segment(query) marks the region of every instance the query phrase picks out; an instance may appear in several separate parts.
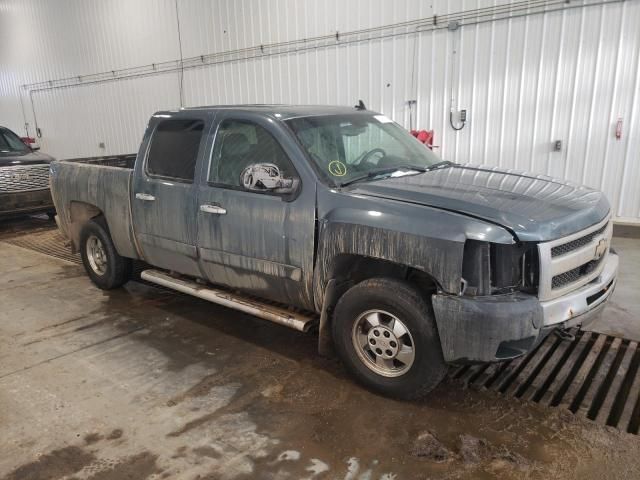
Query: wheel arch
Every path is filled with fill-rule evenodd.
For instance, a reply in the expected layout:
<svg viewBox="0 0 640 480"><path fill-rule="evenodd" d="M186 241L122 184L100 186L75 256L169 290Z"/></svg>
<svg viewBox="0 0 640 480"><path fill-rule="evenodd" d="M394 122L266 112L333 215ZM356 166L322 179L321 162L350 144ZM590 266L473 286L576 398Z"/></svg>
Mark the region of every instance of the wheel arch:
<svg viewBox="0 0 640 480"><path fill-rule="evenodd" d="M335 279L338 284L347 284L354 285L368 279L378 277L384 277L407 281L415 284L419 287L427 287L435 289L441 288L434 276L427 272L410 265L382 258L365 256L361 254L347 253L335 255L331 266L328 271L328 278Z"/></svg>
<svg viewBox="0 0 640 480"><path fill-rule="evenodd" d="M331 332L332 313L337 303L344 293L353 286L371 278L390 278L403 281L414 286L424 294L425 299L430 302L430 294L441 288L436 279L426 271L418 269L412 266L384 259L351 253L345 253L336 255L327 271L328 279L324 291L319 329L318 348L320 355L331 356L333 352Z"/></svg>
<svg viewBox="0 0 640 480"><path fill-rule="evenodd" d="M121 256L136 259L140 258L139 254L132 231L131 217L128 213L122 218L118 217L117 212L102 208L96 204L84 201L72 200L69 203L64 216L58 224L65 235L70 241L72 251L75 253L79 251L80 245L80 234L82 229L86 223L94 219L99 219L103 224L109 233L117 251Z"/></svg>
<svg viewBox="0 0 640 480"><path fill-rule="evenodd" d="M315 261L313 288L314 304L317 311L321 312L325 299L325 290L330 280L336 278L342 271L356 268L362 270L364 266L372 266L373 271L378 272L381 268L384 275L390 272L396 277L402 272L421 272L420 275L431 279L440 290L451 293L459 293L462 271L462 266L465 237L451 239L441 238L437 235L423 235L377 226L326 220L320 223L318 234L318 249Z"/></svg>
<svg viewBox="0 0 640 480"><path fill-rule="evenodd" d="M80 243L80 234L82 229L86 223L95 218L100 216L104 219L104 213L100 208L90 203L79 201L71 201L69 205L69 216L66 228L66 233L71 243L72 250L74 253L79 251ZM104 221L106 226L106 218Z"/></svg>

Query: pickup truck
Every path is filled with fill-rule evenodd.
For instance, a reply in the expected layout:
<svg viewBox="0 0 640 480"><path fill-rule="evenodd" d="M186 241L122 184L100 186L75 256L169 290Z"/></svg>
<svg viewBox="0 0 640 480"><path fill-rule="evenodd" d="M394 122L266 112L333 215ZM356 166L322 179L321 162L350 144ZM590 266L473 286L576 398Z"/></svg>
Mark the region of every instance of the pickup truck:
<svg viewBox="0 0 640 480"><path fill-rule="evenodd" d="M0 218L36 212L46 212L52 219L55 213L49 187L49 165L53 158L25 144L15 133L8 129L0 126Z"/></svg>
<svg viewBox="0 0 640 480"><path fill-rule="evenodd" d="M417 398L429 392L443 379L450 364L504 361L527 353L552 331L567 338L569 327L584 326L600 313L615 287L619 258L610 248L612 229L610 206L602 192L540 175L444 162L388 117L362 108L248 105L193 108L158 112L151 117L137 155L108 160L58 161L51 164L51 182L59 227L80 254L89 277L102 290L122 286L131 276L132 259L140 259L150 266L141 273L142 279L304 331L318 331L320 353L336 352L348 371L368 388L399 398Z"/></svg>

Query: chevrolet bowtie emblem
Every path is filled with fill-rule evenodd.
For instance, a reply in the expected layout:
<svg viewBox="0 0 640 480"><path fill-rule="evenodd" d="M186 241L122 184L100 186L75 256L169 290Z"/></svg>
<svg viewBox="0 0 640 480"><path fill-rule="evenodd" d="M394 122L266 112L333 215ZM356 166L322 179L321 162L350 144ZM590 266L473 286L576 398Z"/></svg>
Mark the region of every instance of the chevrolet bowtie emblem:
<svg viewBox="0 0 640 480"><path fill-rule="evenodd" d="M601 258L606 253L607 249L607 240L605 239L601 239L596 246L594 259L595 258L597 260Z"/></svg>
<svg viewBox="0 0 640 480"><path fill-rule="evenodd" d="M13 181L25 181L30 179L30 175L27 173L14 173L11 178L12 178Z"/></svg>

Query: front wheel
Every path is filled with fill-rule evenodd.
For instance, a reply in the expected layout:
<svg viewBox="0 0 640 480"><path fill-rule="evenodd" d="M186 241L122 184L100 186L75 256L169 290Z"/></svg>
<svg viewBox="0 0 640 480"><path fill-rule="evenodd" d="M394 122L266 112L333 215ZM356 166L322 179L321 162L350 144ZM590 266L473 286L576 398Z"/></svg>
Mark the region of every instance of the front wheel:
<svg viewBox="0 0 640 480"><path fill-rule="evenodd" d="M107 290L119 287L128 281L131 277L132 263L130 259L120 256L116 250L105 223L100 219L87 222L83 227L80 234L80 250L84 268L94 284L101 289Z"/></svg>
<svg viewBox="0 0 640 480"><path fill-rule="evenodd" d="M423 297L418 290L405 282L393 279L380 278L366 280L353 287L342 296L335 309L332 332L336 349L346 367L355 378L367 387L383 394L404 399L412 399L424 396L436 387L446 375L447 367L444 361L431 305Z"/></svg>

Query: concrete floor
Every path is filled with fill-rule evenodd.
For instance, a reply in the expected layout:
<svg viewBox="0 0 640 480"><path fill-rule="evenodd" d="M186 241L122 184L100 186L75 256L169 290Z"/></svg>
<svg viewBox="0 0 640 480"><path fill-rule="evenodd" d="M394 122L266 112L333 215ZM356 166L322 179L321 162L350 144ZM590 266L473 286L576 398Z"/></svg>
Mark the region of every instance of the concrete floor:
<svg viewBox="0 0 640 480"><path fill-rule="evenodd" d="M489 478L640 478L640 438L588 422L559 409L546 408L487 392L465 390L455 383L443 383L426 401L401 403L374 395L353 384L337 362L316 356L315 338L185 296L131 282L125 288L106 293L94 288L79 266L0 242L0 479L72 479L114 480L156 478L201 479L252 478L314 479ZM614 242L623 257L623 273L612 304L596 327L638 338L638 240Z"/></svg>
<svg viewBox="0 0 640 480"><path fill-rule="evenodd" d="M640 238L622 238L614 237L613 242L613 247L620 256L620 267L618 280L616 288L601 318L589 325L589 329L600 332L624 337L636 341L640 341Z"/></svg>

